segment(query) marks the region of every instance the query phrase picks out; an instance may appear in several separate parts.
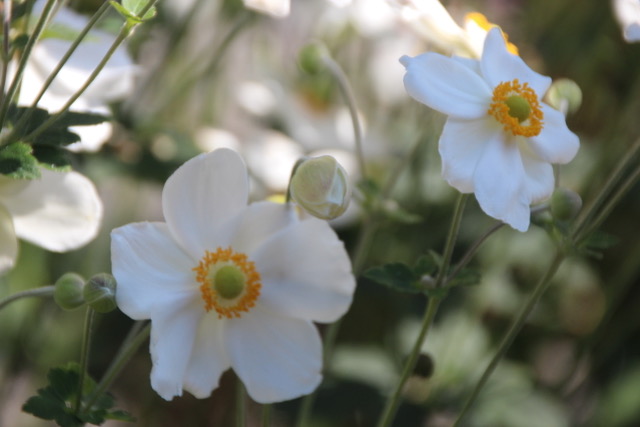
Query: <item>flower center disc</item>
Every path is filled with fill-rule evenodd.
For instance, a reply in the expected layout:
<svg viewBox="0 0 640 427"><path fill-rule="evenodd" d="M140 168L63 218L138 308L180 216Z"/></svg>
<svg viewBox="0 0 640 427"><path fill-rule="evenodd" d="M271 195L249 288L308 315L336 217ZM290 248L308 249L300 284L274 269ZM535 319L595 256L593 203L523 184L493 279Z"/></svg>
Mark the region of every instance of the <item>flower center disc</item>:
<svg viewBox="0 0 640 427"><path fill-rule="evenodd" d="M543 127L543 115L538 98L534 90L529 87L528 83L520 84L517 78L512 81L500 83L494 90L492 101L489 108L488 113L503 125L505 132L510 132L514 135L518 135L528 137L536 136L540 133Z"/></svg>
<svg viewBox="0 0 640 427"><path fill-rule="evenodd" d="M254 305L260 294L261 285L259 273L256 271L254 263L248 260L246 254L234 252L231 248L223 249L219 247L215 252L206 251L198 266L193 269L196 273L196 279L200 286L202 297L205 303L205 308L207 312L213 309L217 312L219 318L240 318L243 312L248 312Z"/></svg>

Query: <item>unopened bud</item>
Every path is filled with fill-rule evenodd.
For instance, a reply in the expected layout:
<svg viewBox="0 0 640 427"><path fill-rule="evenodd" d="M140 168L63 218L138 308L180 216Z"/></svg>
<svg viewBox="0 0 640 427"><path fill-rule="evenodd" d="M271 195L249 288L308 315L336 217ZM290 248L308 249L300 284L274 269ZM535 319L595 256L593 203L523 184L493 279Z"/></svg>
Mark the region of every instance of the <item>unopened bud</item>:
<svg viewBox="0 0 640 427"><path fill-rule="evenodd" d="M582 92L579 86L573 80L562 78L553 82L546 95L547 101L551 106L565 114L569 113L573 113L578 110L582 102Z"/></svg>
<svg viewBox="0 0 640 427"><path fill-rule="evenodd" d="M299 55L299 65L302 70L310 74L317 74L325 68L323 61L323 56L328 54L325 45L315 42L307 45L302 48Z"/></svg>
<svg viewBox="0 0 640 427"><path fill-rule="evenodd" d="M117 306L115 298L116 290L116 281L114 277L106 273L99 273L87 281L84 287L83 292L85 302L96 311L100 313L107 313L114 310Z"/></svg>
<svg viewBox="0 0 640 427"><path fill-rule="evenodd" d="M575 192L569 189L560 187L553 192L550 202L550 210L554 219L561 221L568 221L574 218L580 210L582 206L582 201L580 196Z"/></svg>
<svg viewBox="0 0 640 427"><path fill-rule="evenodd" d="M72 310L84 305L85 301L83 295L83 287L86 280L76 273L69 272L61 276L54 284L54 300L58 306L65 310Z"/></svg>
<svg viewBox="0 0 640 427"><path fill-rule="evenodd" d="M345 170L333 157L326 155L303 160L296 168L291 179L289 190L292 200L312 215L319 218L328 220L336 218L343 214L348 206L351 194L351 189L348 176Z"/></svg>

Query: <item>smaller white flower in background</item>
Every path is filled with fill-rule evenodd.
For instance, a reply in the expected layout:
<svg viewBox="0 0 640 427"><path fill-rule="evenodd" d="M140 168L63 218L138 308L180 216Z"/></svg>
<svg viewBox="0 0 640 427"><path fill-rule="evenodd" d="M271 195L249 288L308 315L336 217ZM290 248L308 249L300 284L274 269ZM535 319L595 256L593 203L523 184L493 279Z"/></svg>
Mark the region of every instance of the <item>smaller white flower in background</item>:
<svg viewBox="0 0 640 427"><path fill-rule="evenodd" d="M463 28L457 24L444 6L437 0L390 0L391 4L399 10L401 18L410 25L413 30L422 36L429 42L434 44L439 51L467 57L478 58L482 55L482 49L488 31L496 25L488 21L483 14L476 12L469 13L465 16ZM508 42L508 48L512 53L517 54L517 48L512 44Z"/></svg>
<svg viewBox="0 0 640 427"><path fill-rule="evenodd" d="M91 181L77 172L56 172L41 168L41 178L32 180L17 180L0 175L0 274L13 267L18 253L18 237L53 252L64 252L82 247L96 237L102 218L102 203Z"/></svg>
<svg viewBox="0 0 640 427"><path fill-rule="evenodd" d="M84 83L105 55L115 39L113 35L97 29L92 29L65 64L37 105L52 112L59 110ZM138 71L128 55L125 48L119 47L90 86L74 103L70 108L75 111L96 113L110 115L108 103L123 99L133 90L134 78ZM53 38L46 38L36 44L27 62L23 77L18 104L23 105L30 105L41 90L46 80L70 47L72 40ZM97 151L112 133L112 125L106 122L98 125L90 126L72 127L71 130L80 136L81 140L67 147L74 151ZM87 17L78 14L61 6L51 20L52 31L71 32L73 38L84 28L88 21ZM34 7L34 15L38 15L42 10L44 2L39 0Z"/></svg>
<svg viewBox="0 0 640 427"><path fill-rule="evenodd" d="M426 53L413 58L405 56L399 60L406 68L404 82L407 92L415 99L448 116L439 143L443 176L448 183L463 193L473 192L485 213L506 223L517 230L525 231L529 228L531 204L549 197L555 187L552 163L563 164L572 160L579 147L579 138L569 130L562 113L541 102L542 97L550 86L551 79L532 71L519 56L509 53L500 30L496 28L488 32L481 60L445 56L435 53Z"/></svg>
<svg viewBox="0 0 640 427"><path fill-rule="evenodd" d="M232 367L245 385L250 396L259 403L270 403L295 398L313 391L321 381L322 345L318 331L312 322L333 322L343 315L350 305L355 285L348 256L341 241L326 222L310 217L300 218L291 205L263 202L247 205L248 191L247 171L239 155L228 149L220 149L190 159L167 180L162 195L163 211L166 222L128 224L112 231L112 259L113 273L118 283L116 298L120 309L133 319L152 319L150 350L153 363L151 386L164 399L169 400L187 390L199 398L207 397L217 387L221 373Z"/></svg>
<svg viewBox="0 0 640 427"><path fill-rule="evenodd" d="M290 6L291 0L243 0L245 7L277 18L282 18L287 17L290 13ZM330 2L339 7L347 6L352 0L330 0Z"/></svg>
<svg viewBox="0 0 640 427"><path fill-rule="evenodd" d="M623 30L623 36L627 42L640 42L640 0L613 0L613 6L616 17Z"/></svg>

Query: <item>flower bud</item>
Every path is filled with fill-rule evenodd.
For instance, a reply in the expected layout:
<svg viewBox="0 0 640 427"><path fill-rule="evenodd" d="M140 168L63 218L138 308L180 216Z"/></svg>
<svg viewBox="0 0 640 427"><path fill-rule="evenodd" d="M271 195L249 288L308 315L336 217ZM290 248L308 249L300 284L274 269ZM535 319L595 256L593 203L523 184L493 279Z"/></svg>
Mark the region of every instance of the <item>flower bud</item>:
<svg viewBox="0 0 640 427"><path fill-rule="evenodd" d="M96 311L100 313L107 313L114 310L117 306L115 299L116 287L116 281L114 277L106 273L99 273L87 281L83 290L83 294L85 302Z"/></svg>
<svg viewBox="0 0 640 427"><path fill-rule="evenodd" d="M555 81L552 84L546 95L547 101L551 106L565 114L577 111L582 102L582 93L580 87L572 80L563 78Z"/></svg>
<svg viewBox="0 0 640 427"><path fill-rule="evenodd" d="M305 45L301 50L299 56L299 65L302 70L312 75L317 74L325 68L323 61L323 56L328 54L325 45L316 42Z"/></svg>
<svg viewBox="0 0 640 427"><path fill-rule="evenodd" d="M552 194L550 202L550 211L555 219L561 221L568 221L574 218L580 210L582 206L582 201L579 195L575 192L566 188L557 188Z"/></svg>
<svg viewBox="0 0 640 427"><path fill-rule="evenodd" d="M347 173L341 165L331 156L326 155L303 160L297 165L290 182L289 191L292 200L312 215L319 218L328 220L336 218L344 213L348 206L351 193L351 189Z"/></svg>
<svg viewBox="0 0 640 427"><path fill-rule="evenodd" d="M76 273L69 272L61 276L54 284L54 300L58 306L65 310L72 310L84 305L85 301L83 297L83 287L86 280Z"/></svg>

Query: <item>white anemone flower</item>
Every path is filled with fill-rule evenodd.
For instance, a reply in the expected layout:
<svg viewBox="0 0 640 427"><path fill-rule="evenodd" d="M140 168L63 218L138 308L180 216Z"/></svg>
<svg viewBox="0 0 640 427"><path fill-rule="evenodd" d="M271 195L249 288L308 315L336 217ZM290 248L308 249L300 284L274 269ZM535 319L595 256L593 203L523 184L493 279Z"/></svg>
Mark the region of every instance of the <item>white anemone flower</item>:
<svg viewBox="0 0 640 427"><path fill-rule="evenodd" d="M326 222L315 218L300 218L292 206L262 201L247 205L248 179L246 168L238 154L229 149L223 148L197 156L185 163L168 179L163 189L162 200L165 222L129 224L112 231L112 259L113 273L118 283L116 298L119 308L132 319L152 319L150 349L153 365L151 376L151 387L163 398L169 400L186 390L199 398L206 398L218 385L221 374L231 367L244 383L250 396L257 402L266 403L292 399L313 391L321 381L322 347L318 330L312 322L333 322L345 313L350 305L355 284L349 259L342 243Z"/></svg>
<svg viewBox="0 0 640 427"><path fill-rule="evenodd" d="M517 230L527 231L530 221L530 205L550 196L554 187L554 176L551 163L564 164L572 160L579 147L579 138L568 129L562 113L541 102L542 97L550 86L551 79L532 71L519 56L509 53L499 29L493 29L488 33L481 59L475 60L445 56L435 53L426 53L413 58L405 56L400 60L406 68L404 82L407 92L415 99L448 116L439 143L439 150L442 160L442 174L448 183L463 193L474 193L481 207L488 215L501 220Z"/></svg>
<svg viewBox="0 0 640 427"><path fill-rule="evenodd" d="M616 17L623 30L623 37L628 42L640 42L640 0L613 0L613 6Z"/></svg>
<svg viewBox="0 0 640 427"><path fill-rule="evenodd" d="M56 252L64 252L84 246L96 236L101 222L103 209L102 203L92 182L78 172L56 172L41 168L41 177L33 180L17 180L0 175L0 274L13 267L18 253L18 237L48 250Z"/></svg>
<svg viewBox="0 0 640 427"><path fill-rule="evenodd" d="M62 68L37 105L52 112L58 111L85 82L105 55L115 40L115 36L104 31L92 29ZM124 48L119 47L87 90L70 106L73 111L88 112L109 115L108 103L123 99L132 92L134 84L134 78L138 71ZM20 105L31 105L41 90L46 80L70 47L72 41L56 38L47 38L38 42L29 56L23 76L22 84L18 101ZM97 125L73 127L70 129L79 135L81 140L68 146L73 151L97 151L110 136L112 131L112 124L105 122ZM52 19L51 27L79 33L88 22L87 18L61 6ZM44 1L39 1L34 7L34 15L41 13Z"/></svg>

